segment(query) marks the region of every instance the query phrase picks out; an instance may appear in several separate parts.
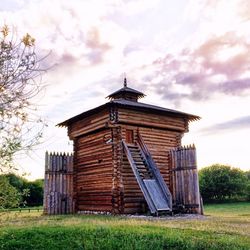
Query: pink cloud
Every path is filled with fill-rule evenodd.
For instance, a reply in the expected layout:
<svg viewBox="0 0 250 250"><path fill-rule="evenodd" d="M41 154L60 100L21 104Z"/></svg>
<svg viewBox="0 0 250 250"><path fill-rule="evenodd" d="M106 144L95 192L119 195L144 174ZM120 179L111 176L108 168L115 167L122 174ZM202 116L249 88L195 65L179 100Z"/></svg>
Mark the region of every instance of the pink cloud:
<svg viewBox="0 0 250 250"><path fill-rule="evenodd" d="M106 42L101 42L99 31L97 28L93 28L87 33L86 46L91 49L91 52L87 54L87 56L89 60L92 64L98 64L102 62L103 62L104 59L103 58L105 53L113 47Z"/></svg>
<svg viewBox="0 0 250 250"><path fill-rule="evenodd" d="M238 37L231 32L220 36L210 38L192 51L187 48L182 50L179 54L175 55L168 53L165 57L159 58L152 63L152 65L155 70L153 75L148 76L148 78L153 79L161 77L154 90L164 98L176 101L179 99L205 100L210 98L217 93L228 95L244 95L246 90L250 90L250 78L246 77L247 74L250 70L250 45L244 37ZM180 92L174 87L178 85L188 87L190 91ZM222 60L219 55L225 49L229 49L229 52L226 51L226 59ZM240 51L235 50L231 56L230 51L235 49L238 46L242 46Z"/></svg>

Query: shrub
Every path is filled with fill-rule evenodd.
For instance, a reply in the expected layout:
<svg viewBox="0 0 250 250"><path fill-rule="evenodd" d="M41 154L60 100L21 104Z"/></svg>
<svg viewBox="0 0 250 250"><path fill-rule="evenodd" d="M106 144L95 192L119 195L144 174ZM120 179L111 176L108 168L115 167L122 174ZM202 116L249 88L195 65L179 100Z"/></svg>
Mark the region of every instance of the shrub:
<svg viewBox="0 0 250 250"><path fill-rule="evenodd" d="M39 206L43 204L43 181L42 179L38 179L34 181L29 181L26 179L13 173L9 173L4 175L8 180L10 184L11 185L20 193L21 197L20 205L23 206Z"/></svg>
<svg viewBox="0 0 250 250"><path fill-rule="evenodd" d="M204 168L199 171L200 191L204 201L212 200L223 201L221 200L231 199L246 198L247 187L248 183L247 178L244 172L240 169L231 167L226 165L215 164Z"/></svg>
<svg viewBox="0 0 250 250"><path fill-rule="evenodd" d="M21 196L17 189L10 184L8 178L2 175L0 175L0 208L8 209L9 208L14 208L19 206L21 200Z"/></svg>

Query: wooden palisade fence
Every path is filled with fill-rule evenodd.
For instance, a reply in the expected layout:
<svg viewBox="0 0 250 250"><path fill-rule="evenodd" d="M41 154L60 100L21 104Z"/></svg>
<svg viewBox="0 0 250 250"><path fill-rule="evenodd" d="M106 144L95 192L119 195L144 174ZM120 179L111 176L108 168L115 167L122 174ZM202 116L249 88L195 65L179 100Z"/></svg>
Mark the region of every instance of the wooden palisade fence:
<svg viewBox="0 0 250 250"><path fill-rule="evenodd" d="M181 147L174 149L170 151L170 158L172 167L172 171L173 203L177 211L181 211L185 213L192 213L203 214L203 207L200 195L199 188L198 175L196 157L196 150L194 145L191 146Z"/></svg>
<svg viewBox="0 0 250 250"><path fill-rule="evenodd" d="M73 213L74 208L73 195L73 155L64 153L50 153L46 152L45 157L45 169L44 192L44 214L62 214Z"/></svg>

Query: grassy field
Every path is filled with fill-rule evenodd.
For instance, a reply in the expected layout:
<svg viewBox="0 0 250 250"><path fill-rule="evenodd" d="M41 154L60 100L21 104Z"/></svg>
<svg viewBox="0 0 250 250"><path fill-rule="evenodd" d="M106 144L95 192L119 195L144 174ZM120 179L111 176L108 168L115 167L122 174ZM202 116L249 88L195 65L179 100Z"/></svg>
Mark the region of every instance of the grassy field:
<svg viewBox="0 0 250 250"><path fill-rule="evenodd" d="M201 218L185 217L180 218L172 217L166 219L162 218L139 218L119 216L89 215L49 216L45 216L40 212L34 211L28 212L0 212L0 249L104 249L211 249L250 249L250 203L234 203L230 204L209 205L204 207L206 216Z"/></svg>

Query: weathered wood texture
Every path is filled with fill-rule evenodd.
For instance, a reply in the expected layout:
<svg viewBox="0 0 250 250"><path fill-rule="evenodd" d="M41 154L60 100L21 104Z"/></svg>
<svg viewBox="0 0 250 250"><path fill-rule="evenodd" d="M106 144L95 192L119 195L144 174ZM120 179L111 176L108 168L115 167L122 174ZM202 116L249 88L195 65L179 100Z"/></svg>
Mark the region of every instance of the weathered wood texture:
<svg viewBox="0 0 250 250"><path fill-rule="evenodd" d="M134 130L134 140L137 141L137 131L138 129L146 145L149 150L152 157L170 190L172 191L172 185L170 175L169 156L168 152L172 149L181 146L181 139L184 133L188 131L188 120L182 117L164 116L160 114L152 114L146 113L142 111L137 111L126 109L118 108L118 123L122 123L122 138L125 139L126 137L126 130L130 129Z"/></svg>
<svg viewBox="0 0 250 250"><path fill-rule="evenodd" d="M112 212L113 214L117 214L124 213L124 188L123 184L122 165L122 153L121 134L121 130L119 126L117 127L112 128L112 153L113 151L112 162L113 167L112 176L113 176L112 181Z"/></svg>
<svg viewBox="0 0 250 250"><path fill-rule="evenodd" d="M162 112L147 109L145 112L136 106L134 108L114 104L93 110L91 110L72 119L67 124L69 137L74 143L74 152L73 193L75 211L95 211L110 212L115 214L124 213L138 213L145 212L147 208L146 203L126 156L123 151L122 140L129 144L138 143L138 131L143 139L164 181L172 193L176 190L175 183L176 179L172 178L172 174L177 172L172 171L171 162L173 162L173 154L169 153L171 149L181 146L181 139L184 133L188 131L188 117L179 114ZM60 186L55 179L52 179L53 185Z"/></svg>
<svg viewBox="0 0 250 250"><path fill-rule="evenodd" d="M123 203L123 211L125 214L129 214L146 212L147 206L147 205L142 192L139 186L135 177L132 169L124 152L122 155L123 156L122 161L122 173L123 193L123 198L124 196Z"/></svg>
<svg viewBox="0 0 250 250"><path fill-rule="evenodd" d="M196 158L196 150L194 146L190 146L186 147L181 147L174 149L170 151L171 159L171 167L173 186L173 202L175 205L177 210L181 210L187 213L196 213L200 214L202 210L202 206L200 196L199 188L197 167Z"/></svg>
<svg viewBox="0 0 250 250"><path fill-rule="evenodd" d="M73 154L57 153L50 153L46 152L45 159L45 168L44 191L44 213L49 215L54 214L65 214L74 212L73 189Z"/></svg>
<svg viewBox="0 0 250 250"><path fill-rule="evenodd" d="M94 131L95 130L101 129L105 127L107 121L108 123L109 119L109 112L108 110L104 110L94 114L93 114L87 117L77 121L71 124L68 128L68 134L71 140L75 138Z"/></svg>
<svg viewBox="0 0 250 250"><path fill-rule="evenodd" d="M137 142L141 150L141 152L147 163L154 177L154 178L157 182L157 184L163 195L164 196L169 208L169 211L172 211L172 196L170 191L159 170L152 157L150 152L141 135L138 130L137 135Z"/></svg>
<svg viewBox="0 0 250 250"><path fill-rule="evenodd" d="M105 129L95 133L80 137L75 139L74 143L75 145L75 161L74 163L76 168L75 175L75 192L77 199L76 211L101 211L112 212L112 195L113 173L114 169L112 164L113 156L112 144L108 143L109 138L112 139L112 134L110 129Z"/></svg>
<svg viewBox="0 0 250 250"><path fill-rule="evenodd" d="M163 129L183 132L187 132L188 130L188 120L182 117L175 117L158 114L147 113L142 111L138 111L126 109L119 108L118 111L118 119L119 123L123 123L131 125L135 125L141 127L146 127Z"/></svg>
<svg viewBox="0 0 250 250"><path fill-rule="evenodd" d="M122 125L121 133L122 131L122 137L125 141L126 137L126 129L134 130L134 141L138 141L137 134L138 130L146 145L162 176L164 180L172 192L172 188L170 174L170 167L169 156L168 151L174 148L181 146L181 139L183 133L175 131L171 131L153 128L147 128L143 127L135 126Z"/></svg>
<svg viewBox="0 0 250 250"><path fill-rule="evenodd" d="M132 169L134 175L139 185L145 199L150 210L151 214L158 214L158 212L164 212L171 211L172 207L172 198L170 193L164 181L150 155L147 149L140 136L139 137L139 144L129 145L123 140L123 148Z"/></svg>
<svg viewBox="0 0 250 250"><path fill-rule="evenodd" d="M176 147L180 146L181 142L182 132L172 131L160 129L153 128L149 128L138 126L134 126L122 124L121 127L121 135L122 139L126 141L126 130L133 130L134 142L138 141L138 131L143 139L151 155L165 182L171 191L172 191L170 167L169 156L169 150ZM125 154L123 152L122 159L122 176L122 180L124 201L124 213L140 213L144 211L147 207L145 200L137 182L134 176L133 172Z"/></svg>

